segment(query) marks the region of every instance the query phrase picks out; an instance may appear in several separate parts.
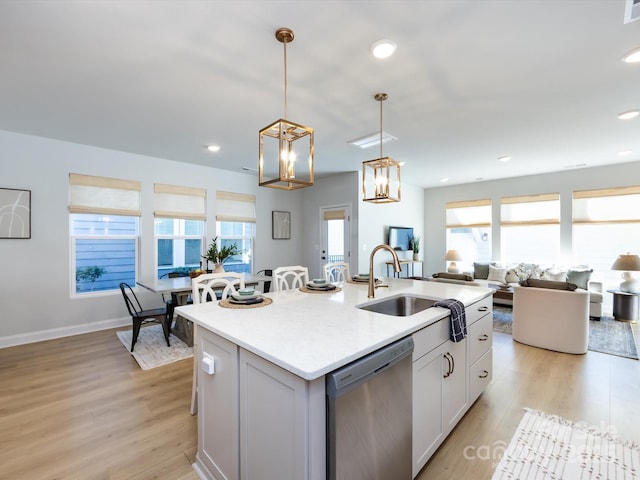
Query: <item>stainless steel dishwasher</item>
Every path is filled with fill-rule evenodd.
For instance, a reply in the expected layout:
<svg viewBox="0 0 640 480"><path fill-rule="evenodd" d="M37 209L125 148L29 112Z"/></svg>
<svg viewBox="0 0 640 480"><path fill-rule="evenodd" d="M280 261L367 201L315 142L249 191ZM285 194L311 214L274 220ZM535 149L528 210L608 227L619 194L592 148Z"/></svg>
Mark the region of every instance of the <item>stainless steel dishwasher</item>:
<svg viewBox="0 0 640 480"><path fill-rule="evenodd" d="M411 354L414 347L412 337L406 337L326 375L327 411L327 479L332 480L412 480L412 373Z"/></svg>

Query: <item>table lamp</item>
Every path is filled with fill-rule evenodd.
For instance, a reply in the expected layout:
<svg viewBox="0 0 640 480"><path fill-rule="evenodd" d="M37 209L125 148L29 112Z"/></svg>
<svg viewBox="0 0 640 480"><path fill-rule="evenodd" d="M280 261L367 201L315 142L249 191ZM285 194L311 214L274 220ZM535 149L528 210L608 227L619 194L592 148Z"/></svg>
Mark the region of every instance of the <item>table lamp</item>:
<svg viewBox="0 0 640 480"><path fill-rule="evenodd" d="M640 257L637 255L628 253L619 255L612 265L611 269L614 270L623 271L621 276L623 280L620 284L619 289L624 292L636 292L640 291L640 280L634 278L630 272L635 271L640 271Z"/></svg>
<svg viewBox="0 0 640 480"><path fill-rule="evenodd" d="M445 256L445 260L450 262L446 272L453 273L460 273L459 269L457 268L456 261L462 261L463 259L460 253L456 250L448 250Z"/></svg>

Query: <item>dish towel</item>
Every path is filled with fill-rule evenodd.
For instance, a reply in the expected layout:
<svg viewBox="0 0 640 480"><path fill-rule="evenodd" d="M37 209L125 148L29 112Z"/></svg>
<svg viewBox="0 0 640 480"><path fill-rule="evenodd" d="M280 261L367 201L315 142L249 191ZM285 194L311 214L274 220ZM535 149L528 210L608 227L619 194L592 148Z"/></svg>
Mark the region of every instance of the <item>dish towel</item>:
<svg viewBox="0 0 640 480"><path fill-rule="evenodd" d="M456 299L444 299L434 304L435 307L439 307L448 308L450 311L450 340L454 342L461 342L467 335L467 330L465 308L463 303Z"/></svg>

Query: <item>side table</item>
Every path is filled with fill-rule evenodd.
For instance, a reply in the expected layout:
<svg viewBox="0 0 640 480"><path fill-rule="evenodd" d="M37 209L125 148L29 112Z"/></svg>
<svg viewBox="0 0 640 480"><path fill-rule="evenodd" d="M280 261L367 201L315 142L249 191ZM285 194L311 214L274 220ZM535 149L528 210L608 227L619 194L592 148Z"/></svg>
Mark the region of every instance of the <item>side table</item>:
<svg viewBox="0 0 640 480"><path fill-rule="evenodd" d="M630 321L634 322L638 320L638 309L640 292L637 293L633 292L626 292L614 289L606 291L613 294L613 315L616 320L621 321Z"/></svg>

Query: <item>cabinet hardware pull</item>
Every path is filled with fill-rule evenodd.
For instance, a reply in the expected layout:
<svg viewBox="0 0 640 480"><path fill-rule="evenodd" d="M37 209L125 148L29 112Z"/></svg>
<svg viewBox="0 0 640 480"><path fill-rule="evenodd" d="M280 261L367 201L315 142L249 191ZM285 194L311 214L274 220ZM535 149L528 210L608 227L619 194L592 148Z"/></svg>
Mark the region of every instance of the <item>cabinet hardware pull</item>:
<svg viewBox="0 0 640 480"><path fill-rule="evenodd" d="M486 306L481 306L483 307L479 307L478 310L479 311L483 312L488 310L488 307Z"/></svg>
<svg viewBox="0 0 640 480"><path fill-rule="evenodd" d="M449 354L449 355L451 359L452 368L451 369L451 374L453 374L455 369L455 363L453 355Z"/></svg>
<svg viewBox="0 0 640 480"><path fill-rule="evenodd" d="M489 374L490 373L486 370L483 370L483 372L480 376L479 374L479 378L487 378Z"/></svg>
<svg viewBox="0 0 640 480"><path fill-rule="evenodd" d="M489 337L488 336L487 334L484 334L479 337L478 338L479 341L487 341Z"/></svg>
<svg viewBox="0 0 640 480"><path fill-rule="evenodd" d="M444 354L444 357L447 361L448 365L446 373L443 376L443 378L446 378L450 376L452 372L451 368L452 368L450 357L450 355L448 352Z"/></svg>

